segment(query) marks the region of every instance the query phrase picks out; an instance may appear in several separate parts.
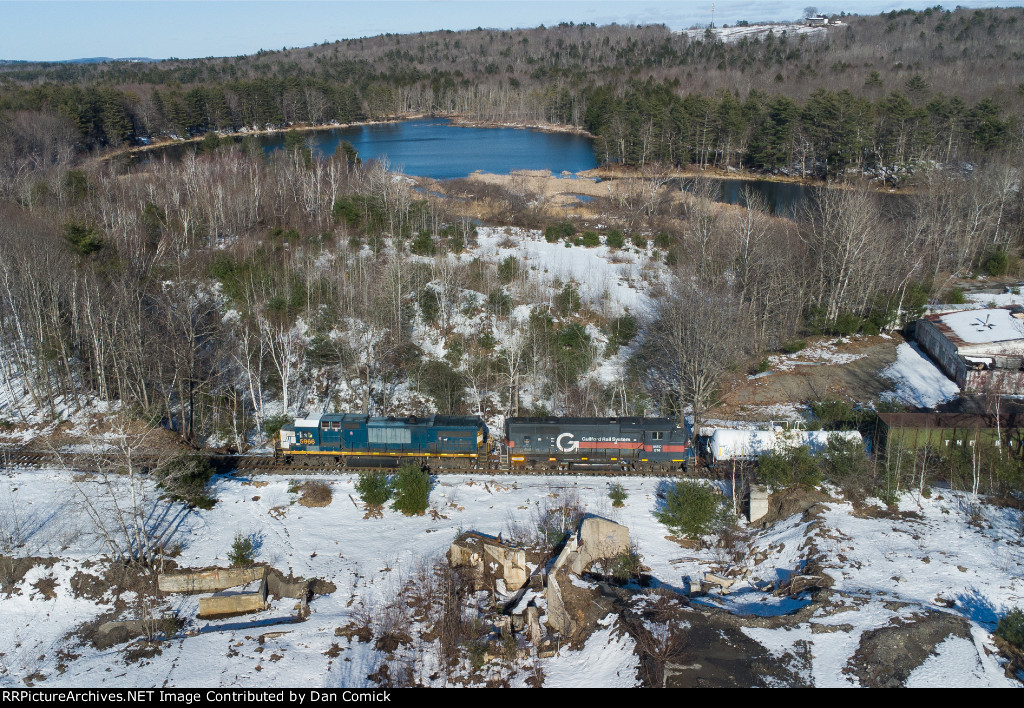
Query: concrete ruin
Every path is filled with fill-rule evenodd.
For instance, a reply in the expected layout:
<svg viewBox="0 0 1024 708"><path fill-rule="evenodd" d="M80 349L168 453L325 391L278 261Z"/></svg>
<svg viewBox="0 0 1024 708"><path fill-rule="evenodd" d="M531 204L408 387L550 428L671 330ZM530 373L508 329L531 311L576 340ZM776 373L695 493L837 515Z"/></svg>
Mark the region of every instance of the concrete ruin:
<svg viewBox="0 0 1024 708"><path fill-rule="evenodd" d="M265 579L266 569L262 566L255 566L246 568L216 568L198 571L188 570L169 573L161 573L158 577L158 587L160 591L168 593L196 594L222 591Z"/></svg>
<svg viewBox="0 0 1024 708"><path fill-rule="evenodd" d="M552 629L561 633L572 634L577 629L575 620L571 617L564 603L560 582L568 581L568 574L579 575L587 570L597 561L613 559L630 551L629 532L627 527L599 517L588 517L583 520L577 533L572 535L548 572L545 593L547 605L547 623Z"/></svg>
<svg viewBox="0 0 1024 708"><path fill-rule="evenodd" d="M268 607L267 598L267 582L265 577L256 582L249 585L255 585L255 589L229 590L221 591L209 597L203 597L199 599L199 607L198 618L205 619L225 617L262 611Z"/></svg>
<svg viewBox="0 0 1024 708"><path fill-rule="evenodd" d="M493 588L493 581L502 580L507 592L514 592L526 585L530 575L530 571L526 563L526 553L524 549L503 543L499 537L494 537L474 532L466 532L457 537L450 546L448 557L452 567L469 568L479 588Z"/></svg>
<svg viewBox="0 0 1024 708"><path fill-rule="evenodd" d="M209 597L200 597L198 617L204 619L232 616L261 611L268 607L268 571L263 565L244 568L215 568L196 571L186 570L158 575L158 587L162 592L190 594L203 593L216 593Z"/></svg>

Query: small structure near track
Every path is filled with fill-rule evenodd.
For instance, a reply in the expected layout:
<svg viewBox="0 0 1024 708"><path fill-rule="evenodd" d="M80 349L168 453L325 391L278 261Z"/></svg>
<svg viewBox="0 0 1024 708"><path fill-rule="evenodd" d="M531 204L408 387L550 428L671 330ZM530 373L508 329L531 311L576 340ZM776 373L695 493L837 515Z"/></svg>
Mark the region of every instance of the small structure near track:
<svg viewBox="0 0 1024 708"><path fill-rule="evenodd" d="M915 323L914 338L931 359L965 392L1012 394L1024 394L1024 307L1015 306L1007 308L990 308L929 315Z"/></svg>

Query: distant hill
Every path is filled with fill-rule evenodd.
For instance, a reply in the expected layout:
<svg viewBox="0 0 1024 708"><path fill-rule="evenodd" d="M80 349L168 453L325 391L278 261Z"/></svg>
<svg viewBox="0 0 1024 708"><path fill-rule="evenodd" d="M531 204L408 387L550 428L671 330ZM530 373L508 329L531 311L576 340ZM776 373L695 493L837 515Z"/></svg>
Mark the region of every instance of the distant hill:
<svg viewBox="0 0 1024 708"><path fill-rule="evenodd" d="M0 59L0 65L18 65L41 64L96 64L110 62L149 63L161 61L162 60L145 57L125 57L121 58L101 57L91 57L65 60L30 61L22 60L12 60Z"/></svg>
<svg viewBox="0 0 1024 708"><path fill-rule="evenodd" d="M89 58L82 58L60 61L55 63L91 64L109 62L128 62L149 63L161 60L144 57L125 57L121 58L99 57L93 57Z"/></svg>

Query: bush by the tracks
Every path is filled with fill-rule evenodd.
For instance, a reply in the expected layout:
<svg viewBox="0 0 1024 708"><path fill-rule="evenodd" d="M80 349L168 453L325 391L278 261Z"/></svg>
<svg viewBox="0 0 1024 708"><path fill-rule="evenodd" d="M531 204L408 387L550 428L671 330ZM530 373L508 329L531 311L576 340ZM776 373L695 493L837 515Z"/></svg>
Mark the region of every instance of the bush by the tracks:
<svg viewBox="0 0 1024 708"><path fill-rule="evenodd" d="M394 478L393 485L395 495L392 507L406 515L418 515L425 512L429 504L429 496L432 486L432 481L428 472L423 471L417 463L408 463L400 467Z"/></svg>
<svg viewBox="0 0 1024 708"><path fill-rule="evenodd" d="M386 474L378 472L366 472L360 474L356 487L362 501L369 507L381 507L390 499L392 491L391 481Z"/></svg>
<svg viewBox="0 0 1024 708"><path fill-rule="evenodd" d="M678 481L665 494L664 506L655 512L656 518L675 534L697 538L711 532L724 521L725 514L721 496L710 487L696 482Z"/></svg>
<svg viewBox="0 0 1024 708"><path fill-rule="evenodd" d="M166 463L156 468L153 473L161 487L173 498L199 508L211 509L217 501L208 494L207 486L214 473L214 469L208 458L201 453L193 452L185 452L176 456Z"/></svg>
<svg viewBox="0 0 1024 708"><path fill-rule="evenodd" d="M294 422L294 417L284 414L267 418L264 422L263 426L265 434L269 440L273 440L278 434L283 426Z"/></svg>

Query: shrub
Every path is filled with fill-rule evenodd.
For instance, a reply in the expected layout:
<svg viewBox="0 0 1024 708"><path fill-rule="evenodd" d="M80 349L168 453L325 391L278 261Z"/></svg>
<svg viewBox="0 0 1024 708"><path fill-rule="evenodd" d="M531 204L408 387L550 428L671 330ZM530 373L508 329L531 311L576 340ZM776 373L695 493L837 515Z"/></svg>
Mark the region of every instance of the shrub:
<svg viewBox="0 0 1024 708"><path fill-rule="evenodd" d="M492 313L499 316L505 316L509 314L514 307L514 302L511 296L502 290L498 289L491 291L488 295L486 305L487 310Z"/></svg>
<svg viewBox="0 0 1024 708"><path fill-rule="evenodd" d="M853 313L848 311L841 311L834 322L827 331L838 336L849 336L857 333L862 327L864 320L860 317Z"/></svg>
<svg viewBox="0 0 1024 708"><path fill-rule="evenodd" d="M162 466L153 471L159 485L174 498L187 504L205 509L211 509L215 500L207 494L207 485L215 472L208 457L199 453L187 452L178 455Z"/></svg>
<svg viewBox="0 0 1024 708"><path fill-rule="evenodd" d="M856 427L865 414L854 409L852 403L832 397L819 401L815 401L808 404L811 413L816 420L820 421L823 427L830 429L850 429Z"/></svg>
<svg viewBox="0 0 1024 708"><path fill-rule="evenodd" d="M439 298L435 291L429 288L425 288L420 291L418 298L418 302L422 316L425 322L429 324L434 324L439 316L441 308Z"/></svg>
<svg viewBox="0 0 1024 708"><path fill-rule="evenodd" d="M200 151L204 153L214 153L220 145L221 141L217 133L211 131L206 133L200 143Z"/></svg>
<svg viewBox="0 0 1024 708"><path fill-rule="evenodd" d="M666 250L670 248L674 245L675 239L665 232L659 232L655 237L654 241L656 247L662 250Z"/></svg>
<svg viewBox="0 0 1024 708"><path fill-rule="evenodd" d="M620 249L624 246L625 241L623 232L617 229L611 229L606 236L606 245L611 248Z"/></svg>
<svg viewBox="0 0 1024 708"><path fill-rule="evenodd" d="M999 620L995 634L1010 644L1019 649L1024 650L1024 609L1016 608L1005 615Z"/></svg>
<svg viewBox="0 0 1024 708"><path fill-rule="evenodd" d="M565 376L564 380L577 380L588 370L593 361L594 352L591 346L591 340L584 325L578 322L573 322L558 330L555 336L555 357L556 375Z"/></svg>
<svg viewBox="0 0 1024 708"><path fill-rule="evenodd" d="M609 486L609 495L614 507L619 508L623 507L626 499L628 498L628 494L624 488L620 483L615 483Z"/></svg>
<svg viewBox="0 0 1024 708"><path fill-rule="evenodd" d="M515 280L522 272L523 268L519 260L515 256L511 255L503 260L499 265L497 271L500 282L504 284L508 284Z"/></svg>
<svg viewBox="0 0 1024 708"><path fill-rule="evenodd" d="M818 485L821 480L821 473L815 460L806 446L802 446L780 451L773 451L760 457L758 461L757 474L759 481L771 487L780 488L786 488L798 486L813 487Z"/></svg>
<svg viewBox="0 0 1024 708"><path fill-rule="evenodd" d="M633 244L637 249L644 250L646 249L648 244L647 240L643 235L639 234L634 234L631 239Z"/></svg>
<svg viewBox="0 0 1024 708"><path fill-rule="evenodd" d="M655 512L655 517L675 534L688 536L696 538L710 533L723 519L722 501L712 488L696 482L679 481L666 493L663 507Z"/></svg>
<svg viewBox="0 0 1024 708"><path fill-rule="evenodd" d="M298 504L308 507L324 507L329 506L332 500L333 496L330 485L321 481L306 481L298 487L301 494Z"/></svg>
<svg viewBox="0 0 1024 708"><path fill-rule="evenodd" d="M967 300L963 289L959 287L952 287L943 294L942 299L944 303L957 305L962 304L966 304Z"/></svg>
<svg viewBox="0 0 1024 708"><path fill-rule="evenodd" d="M293 422L293 418L287 414L282 414L270 417L265 420L263 425L264 431L268 439L272 439L276 438L282 427Z"/></svg>
<svg viewBox="0 0 1024 708"><path fill-rule="evenodd" d="M77 221L69 221L63 225L62 235L65 241L79 254L85 256L95 253L102 249L104 245L103 239L97 233L93 226Z"/></svg>
<svg viewBox="0 0 1024 708"><path fill-rule="evenodd" d="M419 233L410 245L410 249L413 254L424 256L434 255L436 251L436 245L433 238L429 232L424 231Z"/></svg>
<svg viewBox="0 0 1024 708"><path fill-rule="evenodd" d="M771 367L771 363L768 358L764 358L757 363L753 368L753 373L758 374L765 373L769 371Z"/></svg>
<svg viewBox="0 0 1024 708"><path fill-rule="evenodd" d="M574 283L570 282L564 285L562 291L554 297L553 303L555 310L559 315L564 316L572 315L578 312L582 306L582 299L578 289Z"/></svg>
<svg viewBox="0 0 1024 708"><path fill-rule="evenodd" d="M782 351L788 354L794 354L806 348L807 344L805 340L799 339L795 339L783 344Z"/></svg>
<svg viewBox="0 0 1024 708"><path fill-rule="evenodd" d="M861 501L867 497L873 486L873 476L871 466L862 444L858 441L839 438L832 438L827 444L823 457L824 478L838 487L847 498L854 501Z"/></svg>
<svg viewBox="0 0 1024 708"><path fill-rule="evenodd" d="M231 549L228 555L228 559L232 566L241 567L252 565L255 557L256 549L255 543L251 537L244 535L240 532L237 532L234 538Z"/></svg>
<svg viewBox="0 0 1024 708"><path fill-rule="evenodd" d="M575 225L571 222L561 222L557 224L549 226L545 229L544 235L547 242L551 243L555 243L564 238L570 238L575 235L576 231Z"/></svg>
<svg viewBox="0 0 1024 708"><path fill-rule="evenodd" d="M581 234L578 244L588 248L597 247L601 245L600 237L597 232L588 230Z"/></svg>
<svg viewBox="0 0 1024 708"><path fill-rule="evenodd" d="M1009 268L1009 258L1004 248L999 247L987 253L982 263L981 268L987 275L997 277L1005 275Z"/></svg>
<svg viewBox="0 0 1024 708"><path fill-rule="evenodd" d="M86 173L81 170L75 169L67 172L62 181L62 186L72 201L79 201L85 198L88 194L91 188Z"/></svg>
<svg viewBox="0 0 1024 708"><path fill-rule="evenodd" d="M369 507L381 507L390 499L392 491L390 478L385 474L377 472L360 473L356 487L362 501Z"/></svg>
<svg viewBox="0 0 1024 708"><path fill-rule="evenodd" d="M448 361L427 361L421 369L420 382L423 390L434 399L438 412L444 415L453 415L462 408L466 379L464 375L452 367ZM456 341L451 341L449 345L449 357L456 362L462 355L462 346Z"/></svg>
<svg viewBox="0 0 1024 708"><path fill-rule="evenodd" d="M405 463L397 472L394 479L394 499L392 508L408 516L424 514L429 505L429 495L432 485L431 476L416 463Z"/></svg>
<svg viewBox="0 0 1024 708"><path fill-rule="evenodd" d="M622 316L614 319L610 321L606 331L608 337L608 341L606 355L614 355L620 346L629 344L637 335L639 331L639 326L635 317L627 312Z"/></svg>
<svg viewBox="0 0 1024 708"><path fill-rule="evenodd" d="M616 582L623 584L629 582L632 578L639 577L642 567L642 557L635 549L631 549L630 551L620 554L611 560L611 575Z"/></svg>

